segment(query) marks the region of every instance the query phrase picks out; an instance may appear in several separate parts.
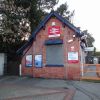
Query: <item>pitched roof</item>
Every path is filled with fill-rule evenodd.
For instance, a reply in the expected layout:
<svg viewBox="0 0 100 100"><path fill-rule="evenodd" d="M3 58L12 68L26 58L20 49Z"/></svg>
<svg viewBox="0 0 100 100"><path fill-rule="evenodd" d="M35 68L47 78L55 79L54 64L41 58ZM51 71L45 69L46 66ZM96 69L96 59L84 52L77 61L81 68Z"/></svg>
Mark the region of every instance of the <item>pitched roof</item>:
<svg viewBox="0 0 100 100"><path fill-rule="evenodd" d="M32 40L33 42L37 34L40 30L41 29L42 29L50 18L54 16L68 27L74 31L75 31L75 35L78 36L82 35L80 34L80 30L72 24L67 20L61 16L56 12L52 11L54 12L49 13L40 23L38 27L36 29L32 34L27 43L24 45L18 50L17 49L17 54L19 54L23 52L25 48L27 48L32 42Z"/></svg>

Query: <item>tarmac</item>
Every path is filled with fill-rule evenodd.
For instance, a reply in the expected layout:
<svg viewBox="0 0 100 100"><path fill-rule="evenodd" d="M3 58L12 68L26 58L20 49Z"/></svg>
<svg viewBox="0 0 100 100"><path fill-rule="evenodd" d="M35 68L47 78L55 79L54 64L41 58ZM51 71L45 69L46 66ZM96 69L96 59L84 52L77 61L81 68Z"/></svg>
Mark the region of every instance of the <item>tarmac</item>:
<svg viewBox="0 0 100 100"><path fill-rule="evenodd" d="M87 82L81 81L62 80L60 79L52 79L34 78L28 77L10 76L2 76L4 77L0 77L0 100L100 100L100 83Z"/></svg>

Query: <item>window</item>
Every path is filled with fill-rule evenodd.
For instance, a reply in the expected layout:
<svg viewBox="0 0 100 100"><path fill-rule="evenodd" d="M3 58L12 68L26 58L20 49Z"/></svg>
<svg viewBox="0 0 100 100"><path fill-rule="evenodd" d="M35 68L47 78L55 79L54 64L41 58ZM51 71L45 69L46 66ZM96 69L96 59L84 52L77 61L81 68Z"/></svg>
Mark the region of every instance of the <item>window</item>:
<svg viewBox="0 0 100 100"><path fill-rule="evenodd" d="M46 48L46 65L49 66L47 65L55 66L53 65L60 66L61 64L61 67L64 63L63 48L63 45L61 44L57 45L47 45Z"/></svg>

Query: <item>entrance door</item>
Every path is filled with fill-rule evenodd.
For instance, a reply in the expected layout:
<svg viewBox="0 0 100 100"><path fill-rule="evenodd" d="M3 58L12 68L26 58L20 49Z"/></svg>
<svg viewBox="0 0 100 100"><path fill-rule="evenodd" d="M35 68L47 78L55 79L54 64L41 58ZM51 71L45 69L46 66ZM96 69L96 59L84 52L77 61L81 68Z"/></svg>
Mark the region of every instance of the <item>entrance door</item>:
<svg viewBox="0 0 100 100"><path fill-rule="evenodd" d="M4 57L5 57L3 53L0 53L0 76L4 74Z"/></svg>

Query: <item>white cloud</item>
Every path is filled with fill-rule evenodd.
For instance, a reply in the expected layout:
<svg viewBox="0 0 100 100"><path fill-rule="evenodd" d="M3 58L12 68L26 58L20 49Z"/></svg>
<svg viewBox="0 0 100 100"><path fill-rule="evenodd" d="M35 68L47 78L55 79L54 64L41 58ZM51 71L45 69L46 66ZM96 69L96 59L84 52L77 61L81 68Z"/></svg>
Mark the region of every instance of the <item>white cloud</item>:
<svg viewBox="0 0 100 100"><path fill-rule="evenodd" d="M83 30L87 29L89 33L93 34L93 36L95 39L94 47L95 46L99 51L100 49L99 43L100 41L99 37L100 33L100 27L99 29L100 25L99 26L100 22L99 24L100 20L100 10L99 12L100 8L100 0L67 0L68 5L69 5L69 10L74 10L75 8L75 14L73 23L77 26L81 27L82 31ZM66 0L59 0L60 2L61 3L67 2L66 1Z"/></svg>

